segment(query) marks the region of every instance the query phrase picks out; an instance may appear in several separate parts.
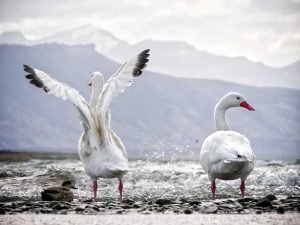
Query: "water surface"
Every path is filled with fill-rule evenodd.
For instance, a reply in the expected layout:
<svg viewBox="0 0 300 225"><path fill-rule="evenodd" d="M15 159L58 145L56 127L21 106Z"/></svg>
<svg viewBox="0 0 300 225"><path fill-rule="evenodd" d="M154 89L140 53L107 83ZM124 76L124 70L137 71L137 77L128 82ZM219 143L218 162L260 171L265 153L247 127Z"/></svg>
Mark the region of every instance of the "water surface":
<svg viewBox="0 0 300 225"><path fill-rule="evenodd" d="M150 199L165 198L194 198L206 200L210 199L211 195L210 190L210 183L206 174L205 174L198 161L158 161L134 160L129 162L130 170L124 178L124 198L138 199L145 198ZM70 180L75 181L78 189L74 191L75 195L75 201L80 201L90 199L92 195L91 189L92 181L84 172L81 162L75 159L66 160L43 160L34 159L24 162L0 162L0 196L12 200L38 200L40 197L40 191L46 186L59 184L64 180ZM246 182L246 196L257 197L262 197L270 193L283 196L296 195L300 195L300 165L289 162L281 161L257 161L254 171L248 178ZM229 181L223 181L217 180L217 198L239 198L239 180ZM99 179L98 184L99 189L98 195L104 199L116 199L118 196L118 183L117 179Z"/></svg>

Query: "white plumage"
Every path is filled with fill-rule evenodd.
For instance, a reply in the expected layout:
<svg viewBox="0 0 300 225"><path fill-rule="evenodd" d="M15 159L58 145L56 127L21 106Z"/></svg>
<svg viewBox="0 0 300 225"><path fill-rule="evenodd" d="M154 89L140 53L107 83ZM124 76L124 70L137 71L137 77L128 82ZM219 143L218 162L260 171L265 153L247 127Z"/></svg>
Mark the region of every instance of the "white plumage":
<svg viewBox="0 0 300 225"><path fill-rule="evenodd" d="M113 98L119 94L124 92L125 88L131 85L134 78L142 74L142 70L146 67L149 55L149 50L145 50L136 57L126 62L110 77L108 81L104 84L103 75L99 72L94 72L91 83L92 87L92 95L89 103L80 95L78 91L71 87L58 81L51 76L39 70L24 65L24 70L29 73L26 77L31 80L30 83L42 89L46 92L64 100L69 100L77 109L81 123L84 129L84 131L79 140L78 147L80 159L82 160L85 172L93 179L94 202L97 197L97 178L119 178L119 184L120 200L122 200L122 192L123 188L122 177L128 170L128 162L126 150L121 140L113 131L110 125L110 120L111 116L109 110L109 106Z"/></svg>
<svg viewBox="0 0 300 225"><path fill-rule="evenodd" d="M226 118L226 110L232 107L243 107L249 110L255 110L246 101L243 96L237 93L227 93L218 103L215 108L215 123L218 131L208 136L203 143L200 154L200 162L204 170L208 175L211 182L211 188L214 200L216 187L215 181L216 179L227 180L241 179L241 184L240 188L243 197L244 196L245 186L245 181L254 168L254 162L255 156L250 145L250 141L243 135L234 131L230 131Z"/></svg>

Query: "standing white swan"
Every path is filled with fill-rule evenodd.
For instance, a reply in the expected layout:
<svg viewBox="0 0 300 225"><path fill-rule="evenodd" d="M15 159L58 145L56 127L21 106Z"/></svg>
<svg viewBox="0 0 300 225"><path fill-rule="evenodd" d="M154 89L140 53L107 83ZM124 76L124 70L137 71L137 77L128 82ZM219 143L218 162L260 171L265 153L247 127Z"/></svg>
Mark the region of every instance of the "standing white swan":
<svg viewBox="0 0 300 225"><path fill-rule="evenodd" d="M243 96L238 93L229 92L217 104L215 107L214 114L215 124L217 131L210 135L205 139L200 152L200 163L207 174L211 182L212 197L215 199L216 186L215 179L230 180L241 179L241 183L240 188L242 197L244 197L245 187L245 181L253 169L255 156L251 148L249 140L244 135L230 130L229 126L226 119L226 110L233 107L243 107L249 110L255 111L253 107L249 105Z"/></svg>
<svg viewBox="0 0 300 225"><path fill-rule="evenodd" d="M77 109L81 123L84 129L84 131L79 140L78 147L80 159L82 160L85 172L92 178L93 182L94 202L97 198L97 178L119 178L119 185L120 201L122 201L122 196L123 186L122 179L124 175L128 170L128 162L126 150L121 140L113 131L110 125L110 117L109 106L113 98L119 94L124 92L125 88L131 85L134 78L142 74L142 70L146 67L148 60L150 49L143 51L135 58L126 62L110 77L108 81L104 84L103 75L99 72L94 72L91 83L92 89L92 94L89 103L80 95L78 91L71 87L58 81L51 76L39 70L24 65L24 70L29 73L26 78L30 79L30 83L42 89L48 94L52 94L64 100L69 100Z"/></svg>

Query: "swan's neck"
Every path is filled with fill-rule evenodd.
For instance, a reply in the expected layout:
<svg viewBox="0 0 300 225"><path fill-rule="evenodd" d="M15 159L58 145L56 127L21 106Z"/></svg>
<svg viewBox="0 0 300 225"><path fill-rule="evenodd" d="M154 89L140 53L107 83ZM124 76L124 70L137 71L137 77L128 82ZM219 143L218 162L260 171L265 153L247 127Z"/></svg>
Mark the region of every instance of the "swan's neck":
<svg viewBox="0 0 300 225"><path fill-rule="evenodd" d="M98 86L100 85L94 84L92 86L92 93L90 99L90 106L93 108L95 108L98 100L99 95L100 96L102 89L101 87Z"/></svg>
<svg viewBox="0 0 300 225"><path fill-rule="evenodd" d="M216 105L215 109L214 114L215 125L217 130L220 131L224 130L222 131L230 130L230 128L226 119L226 112L228 108L222 105L222 102L220 102Z"/></svg>

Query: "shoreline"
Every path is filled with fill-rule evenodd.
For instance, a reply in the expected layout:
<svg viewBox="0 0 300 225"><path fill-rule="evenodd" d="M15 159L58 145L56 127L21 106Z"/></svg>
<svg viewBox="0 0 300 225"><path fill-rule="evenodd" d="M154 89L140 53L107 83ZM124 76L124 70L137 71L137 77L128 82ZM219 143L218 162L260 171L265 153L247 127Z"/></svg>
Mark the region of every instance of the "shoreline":
<svg viewBox="0 0 300 225"><path fill-rule="evenodd" d="M219 224L226 225L238 225L242 224L253 225L258 225L262 224L267 225L271 224L282 225L295 225L299 224L300 214L296 213L289 213L282 215L272 213L270 214L263 214L259 215L255 214L239 215L241 214L208 214L186 215L158 214L142 215L138 214L124 215L75 215L68 214L70 215L42 215L28 214L8 215L0 216L0 224L20 225L18 224L27 225L35 224L54 225L64 224L67 225L75 225L88 224L115 225L120 224L125 225L129 225L133 224L138 225L150 225L154 224L175 225L189 224L190 225L215 225Z"/></svg>
<svg viewBox="0 0 300 225"><path fill-rule="evenodd" d="M135 200L131 199L126 199L122 202L114 200L110 200L99 202L91 202L90 200L82 202L45 201L18 201L0 202L0 214L12 215L25 214L23 215L34 214L40 214L47 215L52 214L57 215L66 214L70 215L75 214L80 215L101 215L120 214L124 215L137 214L145 215L158 214L169 214L178 215L191 214L195 215L202 214L238 214L249 215L275 213L279 214L294 213L300 213L300 196L290 196L286 198L277 198L274 194L270 194L262 198L252 198L248 197L237 199L222 199L211 201L200 201L195 198L189 199L184 198L174 199L167 198Z"/></svg>

